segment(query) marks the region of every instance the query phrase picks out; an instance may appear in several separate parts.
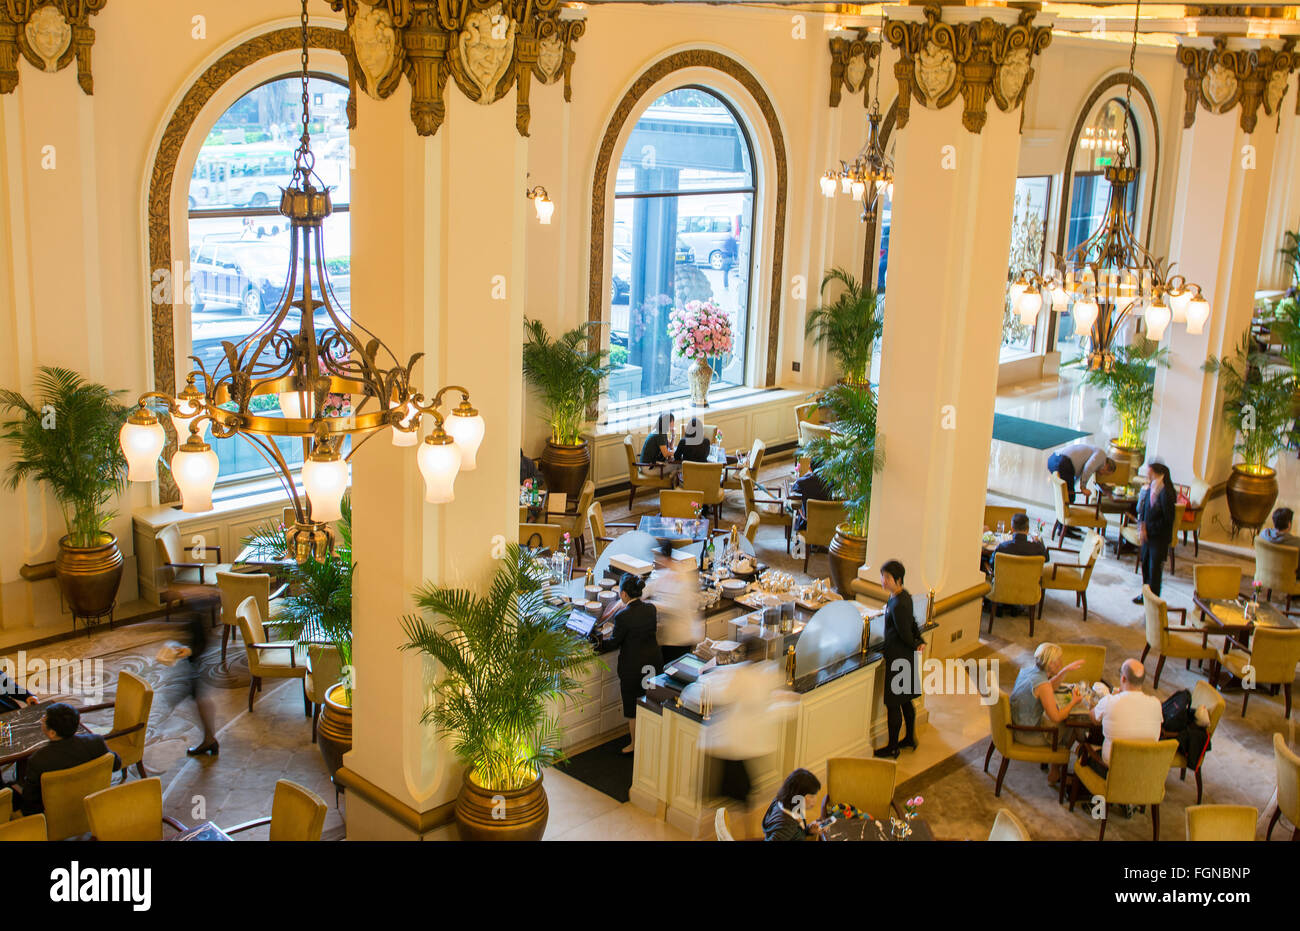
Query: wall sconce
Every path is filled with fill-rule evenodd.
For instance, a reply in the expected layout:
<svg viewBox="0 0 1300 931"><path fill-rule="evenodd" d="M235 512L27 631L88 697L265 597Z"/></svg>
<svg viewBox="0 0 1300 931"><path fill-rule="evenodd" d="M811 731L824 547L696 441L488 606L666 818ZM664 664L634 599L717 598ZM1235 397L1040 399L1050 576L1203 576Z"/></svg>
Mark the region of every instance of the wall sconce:
<svg viewBox="0 0 1300 931"><path fill-rule="evenodd" d="M526 190L526 196L533 201L539 222L544 225L550 225L555 208L554 202L550 200L548 193L543 186L539 185Z"/></svg>

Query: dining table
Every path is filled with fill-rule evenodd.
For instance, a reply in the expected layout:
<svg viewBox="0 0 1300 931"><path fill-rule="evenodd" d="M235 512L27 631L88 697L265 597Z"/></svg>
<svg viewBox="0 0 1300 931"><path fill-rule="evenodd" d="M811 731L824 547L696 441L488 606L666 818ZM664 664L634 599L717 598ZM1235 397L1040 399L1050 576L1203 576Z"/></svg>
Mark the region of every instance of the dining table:
<svg viewBox="0 0 1300 931"><path fill-rule="evenodd" d="M180 842L189 842L193 841L202 842L213 841L218 842L233 841L232 837L227 834L219 827L211 821L206 821L184 830L176 834L164 838L165 841Z"/></svg>
<svg viewBox="0 0 1300 931"><path fill-rule="evenodd" d="M1204 598L1195 595L1192 601L1200 613L1200 625L1212 635L1225 635L1239 640L1246 636L1257 626L1293 629L1297 627L1297 621L1266 601L1261 601L1253 608L1254 618L1247 617L1247 607L1249 603L1245 598L1228 599Z"/></svg>
<svg viewBox="0 0 1300 931"><path fill-rule="evenodd" d="M43 731L42 722L45 713L48 709L48 704L27 705L0 714L0 767L25 760L49 742ZM93 732L84 723L79 726L78 733L88 735Z"/></svg>
<svg viewBox="0 0 1300 931"><path fill-rule="evenodd" d="M911 831L904 837L894 837L889 821L878 821L872 818L838 817L824 825L817 839L825 841L882 842L911 841L932 841L936 839L931 828L924 818L917 817L907 822Z"/></svg>

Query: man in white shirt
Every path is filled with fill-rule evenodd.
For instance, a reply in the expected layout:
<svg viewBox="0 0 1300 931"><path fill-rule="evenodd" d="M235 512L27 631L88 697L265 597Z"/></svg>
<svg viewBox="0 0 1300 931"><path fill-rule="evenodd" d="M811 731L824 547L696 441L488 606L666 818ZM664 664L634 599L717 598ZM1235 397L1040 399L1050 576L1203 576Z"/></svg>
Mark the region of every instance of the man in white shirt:
<svg viewBox="0 0 1300 931"><path fill-rule="evenodd" d="M1115 471L1115 463L1108 459L1103 449L1080 443L1065 447L1050 456L1047 465L1049 472L1056 472L1066 483L1073 502L1076 488L1086 493L1088 481L1096 473L1102 478Z"/></svg>
<svg viewBox="0 0 1300 931"><path fill-rule="evenodd" d="M1120 690L1102 698L1091 711L1093 722L1101 724L1104 738L1099 760L1095 748L1088 748L1086 764L1105 777L1110 761L1114 740L1159 740L1163 721L1163 708L1159 699L1142 691L1145 680L1145 669L1140 661L1129 659L1122 664Z"/></svg>

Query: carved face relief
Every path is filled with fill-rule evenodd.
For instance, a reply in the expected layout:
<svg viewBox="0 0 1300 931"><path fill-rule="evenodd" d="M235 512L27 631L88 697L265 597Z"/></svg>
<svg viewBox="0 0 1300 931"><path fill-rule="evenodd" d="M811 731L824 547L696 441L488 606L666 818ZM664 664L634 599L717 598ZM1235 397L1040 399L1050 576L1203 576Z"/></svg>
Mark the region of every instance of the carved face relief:
<svg viewBox="0 0 1300 931"><path fill-rule="evenodd" d="M849 59L845 72L845 82L849 89L855 92L861 88L866 72L867 66L864 54L858 54Z"/></svg>
<svg viewBox="0 0 1300 931"><path fill-rule="evenodd" d="M395 62L397 53L397 35L391 14L387 8L381 6L371 7L359 6L351 30L357 61L364 74L366 89L369 94L376 97L378 85L390 72Z"/></svg>
<svg viewBox="0 0 1300 931"><path fill-rule="evenodd" d="M1271 74L1265 94L1268 113L1276 112L1286 92L1289 74L1285 71L1278 70Z"/></svg>
<svg viewBox="0 0 1300 931"><path fill-rule="evenodd" d="M480 91L479 102L485 104L493 102L497 84L509 66L513 55L516 25L512 19L503 13L501 3L487 10L471 13L459 38L459 48L463 69Z"/></svg>
<svg viewBox="0 0 1300 931"><path fill-rule="evenodd" d="M1021 47L1012 50L1006 56L998 74L999 88L1004 99L1010 101L1017 100L1024 88L1030 68L1030 54L1027 48Z"/></svg>
<svg viewBox="0 0 1300 931"><path fill-rule="evenodd" d="M914 69L916 81L928 102L933 102L950 89L956 79L956 65L950 50L936 46L933 42L928 42L917 56Z"/></svg>
<svg viewBox="0 0 1300 931"><path fill-rule="evenodd" d="M557 35L550 35L540 41L538 53L538 67L548 82L555 80L563 63L564 51L563 44Z"/></svg>
<svg viewBox="0 0 1300 931"><path fill-rule="evenodd" d="M1202 90L1213 112L1223 112L1224 108L1231 102L1237 91L1237 78L1232 72L1221 64L1216 62L1214 66L1208 70L1202 81Z"/></svg>
<svg viewBox="0 0 1300 931"><path fill-rule="evenodd" d="M37 8L26 25L25 33L28 44L42 60L46 70L52 72L57 70L57 61L67 49L71 41L72 29L58 8L51 4Z"/></svg>

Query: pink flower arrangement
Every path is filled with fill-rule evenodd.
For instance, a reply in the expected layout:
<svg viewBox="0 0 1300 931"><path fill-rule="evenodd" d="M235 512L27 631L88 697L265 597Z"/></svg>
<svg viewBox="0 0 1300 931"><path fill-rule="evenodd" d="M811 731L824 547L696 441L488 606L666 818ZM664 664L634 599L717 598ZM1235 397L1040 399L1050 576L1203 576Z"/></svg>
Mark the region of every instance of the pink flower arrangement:
<svg viewBox="0 0 1300 931"><path fill-rule="evenodd" d="M733 343L732 325L729 315L714 302L693 300L670 312L668 328L668 334L672 340L674 352L680 357L689 359L718 357L731 352Z"/></svg>

